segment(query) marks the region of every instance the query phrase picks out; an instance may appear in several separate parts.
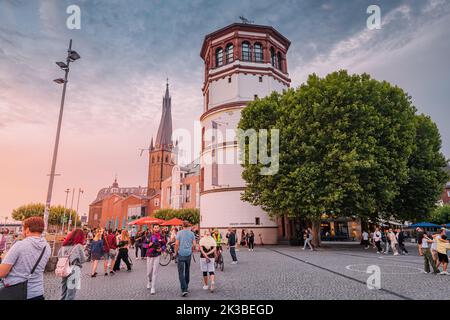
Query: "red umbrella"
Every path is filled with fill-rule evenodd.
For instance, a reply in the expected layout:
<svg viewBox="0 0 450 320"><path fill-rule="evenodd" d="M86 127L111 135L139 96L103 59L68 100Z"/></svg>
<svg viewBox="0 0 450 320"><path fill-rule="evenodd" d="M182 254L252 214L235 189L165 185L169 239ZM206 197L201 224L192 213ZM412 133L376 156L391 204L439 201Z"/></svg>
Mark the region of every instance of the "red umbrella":
<svg viewBox="0 0 450 320"><path fill-rule="evenodd" d="M178 226L183 225L183 220L181 220L177 218L175 218L168 220L161 224L163 226Z"/></svg>
<svg viewBox="0 0 450 320"><path fill-rule="evenodd" d="M129 223L129 225L136 225L153 224L160 224L166 221L164 221L164 220L152 217L144 217L139 219L138 219Z"/></svg>

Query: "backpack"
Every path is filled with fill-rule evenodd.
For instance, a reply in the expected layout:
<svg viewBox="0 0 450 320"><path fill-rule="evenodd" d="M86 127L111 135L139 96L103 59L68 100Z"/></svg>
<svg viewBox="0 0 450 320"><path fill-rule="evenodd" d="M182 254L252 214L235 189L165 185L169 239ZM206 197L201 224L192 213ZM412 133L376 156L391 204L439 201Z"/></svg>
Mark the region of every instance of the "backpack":
<svg viewBox="0 0 450 320"><path fill-rule="evenodd" d="M76 246L74 246L68 255L64 255L61 257L59 257L57 263L55 271L56 276L62 277L64 278L69 276L72 272L72 267L70 264L70 256ZM62 248L62 252L64 253L65 248Z"/></svg>

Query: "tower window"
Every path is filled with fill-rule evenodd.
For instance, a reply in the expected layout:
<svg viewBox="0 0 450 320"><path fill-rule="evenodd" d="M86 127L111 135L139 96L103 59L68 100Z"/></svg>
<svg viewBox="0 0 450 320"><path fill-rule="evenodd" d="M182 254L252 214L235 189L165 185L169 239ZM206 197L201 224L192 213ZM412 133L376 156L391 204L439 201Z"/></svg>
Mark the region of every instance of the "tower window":
<svg viewBox="0 0 450 320"><path fill-rule="evenodd" d="M231 83L232 82L232 78L230 76L228 79L228 83Z"/></svg>
<svg viewBox="0 0 450 320"><path fill-rule="evenodd" d="M255 223L256 225L260 225L260 218L259 217L255 217Z"/></svg>
<svg viewBox="0 0 450 320"><path fill-rule="evenodd" d="M166 164L167 163L169 162L169 158L168 155L166 155L165 160Z"/></svg>
<svg viewBox="0 0 450 320"><path fill-rule="evenodd" d="M254 96L254 100L257 100L258 99L258 95L256 93Z"/></svg>
<svg viewBox="0 0 450 320"><path fill-rule="evenodd" d="M282 71L282 56L280 52L278 52L277 57L277 68Z"/></svg>
<svg viewBox="0 0 450 320"><path fill-rule="evenodd" d="M272 46L270 49L271 59L271 65L274 67L276 67L276 57L275 50Z"/></svg>
<svg viewBox="0 0 450 320"><path fill-rule="evenodd" d="M234 58L234 47L231 43L226 46L226 63L230 63L233 62Z"/></svg>
<svg viewBox="0 0 450 320"><path fill-rule="evenodd" d="M261 44L259 43L255 43L254 48L254 61L257 62L263 62L263 49Z"/></svg>
<svg viewBox="0 0 450 320"><path fill-rule="evenodd" d="M263 77L261 76L259 76L259 82L263 82Z"/></svg>
<svg viewBox="0 0 450 320"><path fill-rule="evenodd" d="M245 61L251 61L251 57L250 46L249 42L246 41L242 43L242 60Z"/></svg>
<svg viewBox="0 0 450 320"><path fill-rule="evenodd" d="M218 48L217 50L216 48L216 67L219 67L223 65L223 50L222 48Z"/></svg>

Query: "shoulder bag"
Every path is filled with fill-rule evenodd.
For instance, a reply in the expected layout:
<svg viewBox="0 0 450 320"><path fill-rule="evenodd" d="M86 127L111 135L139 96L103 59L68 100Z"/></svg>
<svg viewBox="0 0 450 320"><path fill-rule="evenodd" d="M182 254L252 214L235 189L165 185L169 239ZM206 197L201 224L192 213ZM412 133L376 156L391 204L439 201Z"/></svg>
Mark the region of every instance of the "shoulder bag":
<svg viewBox="0 0 450 320"><path fill-rule="evenodd" d="M26 300L27 298L27 292L28 280L34 272L41 260L46 249L46 245L40 255L37 261L31 271L28 277L28 279L20 283L14 284L16 285L7 286L0 288L0 300Z"/></svg>

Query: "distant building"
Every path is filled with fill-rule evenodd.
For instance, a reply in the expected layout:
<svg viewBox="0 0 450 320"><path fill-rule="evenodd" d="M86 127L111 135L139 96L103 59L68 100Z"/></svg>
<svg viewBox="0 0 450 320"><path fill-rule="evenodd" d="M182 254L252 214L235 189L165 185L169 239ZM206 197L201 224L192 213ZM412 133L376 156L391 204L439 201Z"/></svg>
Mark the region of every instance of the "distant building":
<svg viewBox="0 0 450 320"><path fill-rule="evenodd" d="M445 185L441 195L441 202L443 205L448 204L446 205L450 205L450 181L445 184Z"/></svg>

